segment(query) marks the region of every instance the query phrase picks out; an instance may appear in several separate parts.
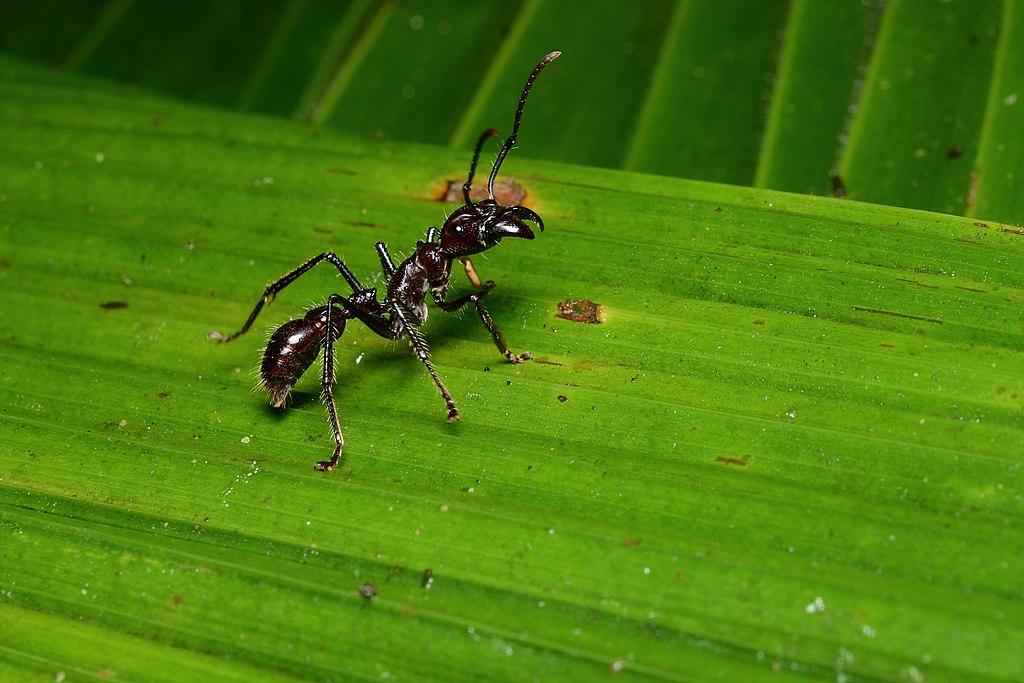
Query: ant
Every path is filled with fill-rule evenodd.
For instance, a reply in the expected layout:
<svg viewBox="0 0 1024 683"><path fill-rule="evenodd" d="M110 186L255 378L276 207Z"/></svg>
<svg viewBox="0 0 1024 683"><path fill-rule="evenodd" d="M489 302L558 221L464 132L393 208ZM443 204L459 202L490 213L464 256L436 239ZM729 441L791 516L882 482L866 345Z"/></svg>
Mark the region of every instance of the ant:
<svg viewBox="0 0 1024 683"><path fill-rule="evenodd" d="M460 416L452 396L431 362L429 349L419 329L427 317L426 297L429 292L436 306L444 312L456 312L471 303L501 354L513 364L530 360L531 353L513 354L481 300L496 286L493 280L481 283L469 257L495 246L505 237L532 239L536 237L525 221L533 222L543 231L542 217L524 206L501 206L494 198L494 185L499 169L516 142L524 107L535 79L546 66L561 54L556 51L544 56L529 75L518 102L511 135L503 142L486 182L488 197L475 203L470 201L470 190L483 145L498 132L488 129L477 139L463 191L464 203L447 218L441 229L430 227L412 255L396 266L384 242L374 244L388 285L385 299L379 300L376 289L364 287L335 253L329 251L316 255L268 286L240 330L226 337L214 331L208 336L224 344L246 334L262 310L288 285L323 261L332 264L351 287L352 295L330 294L325 305L312 308L301 318L287 322L272 334L261 358L260 383L269 393L273 408L284 408L292 387L323 350L322 383L324 399L335 443L332 458L315 463L316 470L332 471L338 463L345 445L334 398L334 346L344 331L347 320L358 319L380 337L391 340L408 338L414 353L429 373L447 407L447 422L456 422ZM455 259L460 261L475 291L450 300L446 298Z"/></svg>

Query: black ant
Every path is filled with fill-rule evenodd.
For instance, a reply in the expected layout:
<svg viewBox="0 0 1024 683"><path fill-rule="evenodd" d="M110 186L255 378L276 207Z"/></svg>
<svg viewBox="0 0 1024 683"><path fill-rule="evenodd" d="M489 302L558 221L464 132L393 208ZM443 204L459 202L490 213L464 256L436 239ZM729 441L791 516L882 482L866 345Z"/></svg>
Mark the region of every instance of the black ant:
<svg viewBox="0 0 1024 683"><path fill-rule="evenodd" d="M494 198L494 183L502 163L515 144L526 100L538 74L561 53L553 51L541 60L528 77L517 106L511 135L505 140L488 175L487 198L473 204L470 200L470 189L484 142L498 134L492 128L484 132L476 143L463 193L464 203L449 216L440 230L432 226L411 256L396 266L384 242L375 245L388 285L385 300L378 300L376 289L363 287L335 252L322 252L269 285L240 330L227 337L212 331L210 337L226 344L248 331L264 306L270 303L280 291L324 260L334 266L352 289L351 297L332 292L324 305L313 308L300 319L287 322L273 333L263 354L260 371L261 384L269 393L273 407L284 408L292 387L323 350L322 391L336 445L330 459L316 463L316 470L332 471L340 459L344 442L333 395L334 377L334 345L343 333L347 320L357 318L379 336L392 340L407 338L436 385L447 407L449 423L459 419L459 412L452 397L430 361L430 351L418 328L427 320L426 296L429 291L437 308L452 313L471 303L500 351L513 364L531 359L531 353L514 354L481 301L495 286L493 280L481 283L468 257L497 245L504 237L535 238L525 221L532 221L543 231L542 217L524 206L500 206ZM458 258L476 291L451 300L445 298L452 274L452 262Z"/></svg>

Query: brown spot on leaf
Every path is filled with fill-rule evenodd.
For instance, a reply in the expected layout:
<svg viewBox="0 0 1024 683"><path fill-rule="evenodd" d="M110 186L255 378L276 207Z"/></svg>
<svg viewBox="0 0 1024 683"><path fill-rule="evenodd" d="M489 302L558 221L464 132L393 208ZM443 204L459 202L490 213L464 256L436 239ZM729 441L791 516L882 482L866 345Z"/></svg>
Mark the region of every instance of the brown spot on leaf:
<svg viewBox="0 0 1024 683"><path fill-rule="evenodd" d="M127 308L129 303L122 301L106 301L99 304L102 309L109 310L113 310Z"/></svg>
<svg viewBox="0 0 1024 683"><path fill-rule="evenodd" d="M376 587L373 583L368 582L361 585L358 591L360 596L365 600L370 600L378 595Z"/></svg>
<svg viewBox="0 0 1024 683"><path fill-rule="evenodd" d="M722 211L722 207L720 206L716 206L715 211L717 213L721 213Z"/></svg>
<svg viewBox="0 0 1024 683"><path fill-rule="evenodd" d="M157 398L163 399L168 398L171 394L169 391L163 390L156 393Z"/></svg>
<svg viewBox="0 0 1024 683"><path fill-rule="evenodd" d="M564 395L558 395L557 398L558 401L563 403L567 401L568 397Z"/></svg>
<svg viewBox="0 0 1024 683"><path fill-rule="evenodd" d="M601 305L589 300L584 299L582 300L566 300L559 302L557 315L562 318L572 321L593 324L601 324L604 320L603 312Z"/></svg>
<svg viewBox="0 0 1024 683"><path fill-rule="evenodd" d="M342 221L347 225L358 227L364 227L383 228L388 227L383 224L366 221Z"/></svg>
<svg viewBox="0 0 1024 683"><path fill-rule="evenodd" d="M755 319L753 322L754 325L764 325L765 321L762 319Z"/></svg>
<svg viewBox="0 0 1024 683"><path fill-rule="evenodd" d="M971 287L966 286L956 285L956 288L971 292L980 293L986 293L987 290Z"/></svg>
<svg viewBox="0 0 1024 683"><path fill-rule="evenodd" d="M743 459L733 457L723 456L717 456L715 461L730 464L740 466L747 466L747 461Z"/></svg>
<svg viewBox="0 0 1024 683"><path fill-rule="evenodd" d="M976 227L987 228L990 226L988 224L984 222L979 222L977 221L973 223Z"/></svg>
<svg viewBox="0 0 1024 683"><path fill-rule="evenodd" d="M628 547L634 547L639 545L641 541L638 539L624 539L622 544Z"/></svg>
<svg viewBox="0 0 1024 683"><path fill-rule="evenodd" d="M895 345L887 343L881 343L879 346L883 348L896 348Z"/></svg>
<svg viewBox="0 0 1024 683"><path fill-rule="evenodd" d="M998 231L1004 233L1024 236L1024 229L1018 228L1013 228L1005 226L1000 226L1002 227L997 228Z"/></svg>
<svg viewBox="0 0 1024 683"><path fill-rule="evenodd" d="M527 196L525 188L513 177L509 177L496 180L494 188L495 200L503 206L521 205ZM465 179L459 180L447 180L438 201L449 203L464 203L462 189ZM475 203L488 197L486 185L486 180L473 184L470 193L470 200Z"/></svg>
<svg viewBox="0 0 1024 683"><path fill-rule="evenodd" d="M964 154L964 150L961 146L957 145L952 147L947 150L947 159L954 159L958 158Z"/></svg>
<svg viewBox="0 0 1024 683"><path fill-rule="evenodd" d="M183 598L179 595L173 595L171 599L171 606L180 606L183 602Z"/></svg>
<svg viewBox="0 0 1024 683"><path fill-rule="evenodd" d="M999 386L996 390L995 394L999 395L1003 394L1006 390L1007 389L1003 386Z"/></svg>
<svg viewBox="0 0 1024 683"><path fill-rule="evenodd" d="M546 365L559 366L564 366L564 364L559 362L553 361L546 358L542 358L538 357L533 359L533 362Z"/></svg>

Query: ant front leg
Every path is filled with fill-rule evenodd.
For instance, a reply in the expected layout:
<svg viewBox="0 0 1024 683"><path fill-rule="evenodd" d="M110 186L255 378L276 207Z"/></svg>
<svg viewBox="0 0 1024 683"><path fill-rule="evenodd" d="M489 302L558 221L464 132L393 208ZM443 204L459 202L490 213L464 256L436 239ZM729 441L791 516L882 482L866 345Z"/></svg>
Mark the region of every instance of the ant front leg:
<svg viewBox="0 0 1024 683"><path fill-rule="evenodd" d="M483 297L495 287L494 281L487 281L483 286L482 292L467 294L450 301L444 300L442 295L436 292L433 294L435 304L442 310L446 312L454 312L472 302L482 323L490 333L495 344L501 354L514 364L518 364L532 359L532 353L528 351L521 354L515 354L509 348L500 330L496 325L482 302Z"/></svg>
<svg viewBox="0 0 1024 683"><path fill-rule="evenodd" d="M492 281L482 282L472 262L468 257L460 258L460 261L463 266L467 278L475 289L480 290L484 289L488 290L493 288L494 282Z"/></svg>
<svg viewBox="0 0 1024 683"><path fill-rule="evenodd" d="M267 286L263 294L240 330L226 337L215 331L210 332L208 336L220 343L226 343L232 341L247 332L255 321L264 306L273 301L277 294L290 284L321 262L326 261L334 265L354 291L362 290L362 286L341 259L333 252L324 252L310 259L301 265Z"/></svg>

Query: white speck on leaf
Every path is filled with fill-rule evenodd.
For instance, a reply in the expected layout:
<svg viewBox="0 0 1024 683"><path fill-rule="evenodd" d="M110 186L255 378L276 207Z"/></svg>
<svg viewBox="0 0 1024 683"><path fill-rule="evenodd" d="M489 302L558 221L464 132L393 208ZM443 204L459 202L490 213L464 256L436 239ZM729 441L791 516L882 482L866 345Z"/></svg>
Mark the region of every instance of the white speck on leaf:
<svg viewBox="0 0 1024 683"><path fill-rule="evenodd" d="M825 603L822 597L819 596L805 606L805 612L808 614L813 614L825 611L826 607Z"/></svg>

